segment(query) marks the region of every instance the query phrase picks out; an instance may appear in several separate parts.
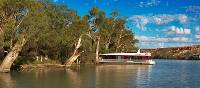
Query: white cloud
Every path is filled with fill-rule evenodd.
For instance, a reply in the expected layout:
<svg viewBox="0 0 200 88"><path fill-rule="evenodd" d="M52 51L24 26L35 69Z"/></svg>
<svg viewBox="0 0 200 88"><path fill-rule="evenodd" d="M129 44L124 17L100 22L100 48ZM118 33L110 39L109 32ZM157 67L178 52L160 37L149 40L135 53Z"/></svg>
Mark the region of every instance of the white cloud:
<svg viewBox="0 0 200 88"><path fill-rule="evenodd" d="M151 37L143 36L135 36L135 38L141 41L151 41L155 39L155 37Z"/></svg>
<svg viewBox="0 0 200 88"><path fill-rule="evenodd" d="M139 40L138 47L143 48L154 48L169 47L175 47L186 46L195 45L199 45L200 43L200 34L198 35L193 36L196 38L190 37L186 37L182 36L181 38L181 36L175 37L177 36L173 37L163 37L159 36L161 37L157 36L158 37L150 36L140 36L136 35L135 38Z"/></svg>
<svg viewBox="0 0 200 88"><path fill-rule="evenodd" d="M162 19L160 18L154 18L155 23L160 24L162 23Z"/></svg>
<svg viewBox="0 0 200 88"><path fill-rule="evenodd" d="M195 42L191 39L193 38L183 37L171 37L173 38L167 37L160 37L146 36L135 36L135 38L139 40L141 42L159 42L157 43L162 42L178 42L176 43L183 42Z"/></svg>
<svg viewBox="0 0 200 88"><path fill-rule="evenodd" d="M160 24L164 24L175 21L178 21L182 24L187 22L188 18L185 14L177 14L173 15L167 14L162 14L153 16L151 17L153 18L149 17L149 18L153 24L154 23L160 25Z"/></svg>
<svg viewBox="0 0 200 88"><path fill-rule="evenodd" d="M130 20L134 25L135 23L136 27L142 30L146 30L146 26L145 28L146 24L148 24L149 20L144 16L136 15L134 16L133 16L127 19Z"/></svg>
<svg viewBox="0 0 200 88"><path fill-rule="evenodd" d="M139 7L149 7L156 6L160 4L160 0L147 0L139 2Z"/></svg>
<svg viewBox="0 0 200 88"><path fill-rule="evenodd" d="M137 36L136 34L135 38L139 40L139 42L138 46L141 48L155 48L168 47L187 46L195 44L200 44L200 40L188 37L182 37L184 36L180 37L161 37L145 36ZM195 37L199 37L200 39L200 35L199 35L197 36Z"/></svg>
<svg viewBox="0 0 200 88"><path fill-rule="evenodd" d="M191 29L183 29L185 34L191 34Z"/></svg>
<svg viewBox="0 0 200 88"><path fill-rule="evenodd" d="M186 23L188 19L188 17L186 15L180 14L177 16L181 24L182 23Z"/></svg>
<svg viewBox="0 0 200 88"><path fill-rule="evenodd" d="M200 39L200 35L195 35L195 38Z"/></svg>
<svg viewBox="0 0 200 88"><path fill-rule="evenodd" d="M156 15L148 18L150 19L152 23L160 25L160 24L164 24L174 21L176 18L174 16L165 14L160 14L162 15Z"/></svg>
<svg viewBox="0 0 200 88"><path fill-rule="evenodd" d="M141 43L137 44L138 47L143 48L148 48L146 49L150 48L154 48L163 47L164 45L164 43L160 43L150 42L139 42Z"/></svg>
<svg viewBox="0 0 200 88"><path fill-rule="evenodd" d="M161 14L157 15L147 15L149 16L141 15L134 15L128 18L127 20L132 22L136 27L142 30L146 30L146 28L147 30L146 25L151 23L152 24L160 25L162 24L166 24L172 22L177 21L182 24L186 23L188 20L188 19L187 15L183 14L176 14L172 15L168 14ZM189 31L187 30L185 31L189 33Z"/></svg>
<svg viewBox="0 0 200 88"><path fill-rule="evenodd" d="M135 36L135 38L142 42L166 42L170 39L166 38L159 37L147 36Z"/></svg>
<svg viewBox="0 0 200 88"><path fill-rule="evenodd" d="M189 40L189 38L183 37L176 37L172 38L172 41L183 42L188 42Z"/></svg>
<svg viewBox="0 0 200 88"><path fill-rule="evenodd" d="M166 29L170 30L168 32L168 34L181 34L179 35L187 34L185 35L190 34L191 34L191 29L185 28L180 27L180 28L175 26L171 26Z"/></svg>
<svg viewBox="0 0 200 88"><path fill-rule="evenodd" d="M200 33L200 26L196 26L195 29L196 32L199 33Z"/></svg>

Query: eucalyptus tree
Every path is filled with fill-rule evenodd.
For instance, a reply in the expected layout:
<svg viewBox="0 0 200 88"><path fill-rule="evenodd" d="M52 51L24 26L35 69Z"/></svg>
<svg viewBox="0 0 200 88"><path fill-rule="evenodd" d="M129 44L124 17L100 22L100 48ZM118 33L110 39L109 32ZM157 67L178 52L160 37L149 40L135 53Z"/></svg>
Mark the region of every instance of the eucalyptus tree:
<svg viewBox="0 0 200 88"><path fill-rule="evenodd" d="M74 24L75 20L79 18L76 13L76 12L68 8L64 5L57 5L53 3L48 2L50 3L45 2L45 13L47 16L48 22L46 26L48 28L44 30L41 30L38 34L31 38L32 42L28 43L30 45L28 46L26 51L30 51L28 50L31 49L33 55L31 56L41 56L41 58L45 56L47 56L52 59L59 60L62 62L65 61L60 58L66 58L71 51L71 48L73 48L73 42L74 42L76 37L74 35L74 37L70 35L73 31L75 32L75 30L74 30L73 30L71 25ZM36 45L34 46L33 47L33 42Z"/></svg>
<svg viewBox="0 0 200 88"><path fill-rule="evenodd" d="M0 67L0 71L3 72L10 72L10 68L13 63L18 56L23 47L30 38L41 30L46 28L45 24L47 23L46 17L43 10L44 6L39 1L29 0L2 0L1 3L2 3L0 7L1 9L1 28L4 34L4 42L8 42L9 46L9 50Z"/></svg>
<svg viewBox="0 0 200 88"><path fill-rule="evenodd" d="M97 7L91 8L89 16L92 18L92 23L95 24L94 27L95 25L94 29L96 29L95 32L93 32L95 35L101 37L101 40L99 40L104 42L100 42L100 51L101 53L110 52L132 52L135 48L135 44L137 41L134 37L134 33L126 27L126 19L122 17L120 17L119 13L115 11L110 14L110 17L106 16L104 11L99 10Z"/></svg>
<svg viewBox="0 0 200 88"><path fill-rule="evenodd" d="M95 52L95 62L98 63L99 61L99 54L100 42L100 38L101 38L98 34L99 29L100 31L100 25L103 21L103 20L105 17L105 12L101 11L98 11L100 10L96 7L93 7L89 12L89 16L88 14L89 20L88 22L90 26L90 35L89 35L94 42L95 42L96 46L95 49L96 47Z"/></svg>
<svg viewBox="0 0 200 88"><path fill-rule="evenodd" d="M89 11L89 15L83 17L82 20L81 19L79 23L80 24L76 25L76 28L82 28L80 29L85 31L83 32L82 33L79 29L79 32L75 32L76 34L79 33L81 33L77 36L79 36L78 41L76 44L74 51L71 57L67 60L65 64L67 65L65 66L71 66L71 65L80 55L82 53L86 56L87 54L87 57L84 58L88 58L93 57L93 52L92 52L95 49L93 49L91 48L96 48L95 51L96 55L95 54L96 58L95 62L98 62L99 50L100 37L95 33L98 31L98 25L97 20L99 16L99 12L97 7L95 7L93 8ZM95 42L97 46L95 47L91 47L93 46L93 42ZM83 25L81 26L83 27L79 27L77 26L82 24L83 23L85 24ZM91 49L88 51L88 50L87 49L87 48ZM83 53L86 52L85 54ZM90 51L91 51L90 53L89 51ZM89 45L91 46L88 46Z"/></svg>
<svg viewBox="0 0 200 88"><path fill-rule="evenodd" d="M21 56L27 56L36 57L40 56L42 57L46 56L52 59L59 60L67 66L71 66L72 63L79 58L83 62L91 61L98 62L99 53L112 52L130 52L134 47L135 42L134 35L131 31L126 29L125 26L126 21L122 18L119 18L117 12L112 13L111 17L107 17L104 12L95 7L90 10L88 15L82 17L77 14L74 10L70 9L65 5L58 5L54 3L49 2L49 0L1 0L0 3L0 44L1 48L6 47L8 48L8 53L4 59L0 67L0 72L9 72L12 64L16 59L20 53ZM58 59L63 58L65 59Z"/></svg>

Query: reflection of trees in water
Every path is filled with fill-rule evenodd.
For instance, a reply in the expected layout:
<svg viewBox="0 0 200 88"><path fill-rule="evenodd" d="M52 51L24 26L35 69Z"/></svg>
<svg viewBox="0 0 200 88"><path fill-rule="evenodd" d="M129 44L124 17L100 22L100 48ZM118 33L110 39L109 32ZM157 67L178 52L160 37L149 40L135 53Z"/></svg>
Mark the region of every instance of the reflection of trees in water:
<svg viewBox="0 0 200 88"><path fill-rule="evenodd" d="M96 79L95 74L95 65L83 65L83 66L75 68L70 69L66 69L66 73L67 73L69 79L67 80L70 80L69 85L72 85L68 88L95 88L95 77Z"/></svg>
<svg viewBox="0 0 200 88"><path fill-rule="evenodd" d="M30 85L35 88L53 88L57 87L62 88L127 88L144 87L149 87L143 85L149 84L149 74L151 70L151 66L145 65L100 65L96 66L92 65L94 66L85 66L77 67L70 69L64 69L66 70L60 69L46 69L34 71L26 72L22 72L18 74L12 78L11 74L0 74L0 87L7 88L13 88L17 86L18 88L25 87L29 87ZM24 83L26 84L21 84L19 83ZM13 81L16 80L18 81Z"/></svg>
<svg viewBox="0 0 200 88"><path fill-rule="evenodd" d="M134 87L134 88L144 84L144 85L148 83L148 76L149 66L147 65L101 65L96 67L96 88L121 88Z"/></svg>
<svg viewBox="0 0 200 88"><path fill-rule="evenodd" d="M0 87L5 88L15 88L15 82L12 78L10 73L0 73Z"/></svg>
<svg viewBox="0 0 200 88"><path fill-rule="evenodd" d="M66 69L67 77L68 78L70 87L75 88L117 88L138 87L142 86L147 87L143 85L148 85L150 68L152 68L148 65L100 65L96 66L83 66L76 68L70 69Z"/></svg>
<svg viewBox="0 0 200 88"><path fill-rule="evenodd" d="M81 82L82 82L80 78L80 75L78 73L79 69L78 71L77 67L75 71L71 69L66 69L66 72L70 81L68 82L70 82L69 85L70 83L72 87L77 88L81 88Z"/></svg>
<svg viewBox="0 0 200 88"><path fill-rule="evenodd" d="M30 85L33 88L58 88L56 87L61 88L72 88L74 87L69 87L72 83L68 76L70 75L67 74L66 76L66 72L64 68L53 68L55 69L50 68L48 69L40 69L28 71L20 72L17 77L14 78L17 80L17 88L29 88ZM70 84L69 86L67 85Z"/></svg>
<svg viewBox="0 0 200 88"><path fill-rule="evenodd" d="M35 75L36 79L37 79L47 76L47 75L50 70L51 69L40 69L36 71L35 70Z"/></svg>

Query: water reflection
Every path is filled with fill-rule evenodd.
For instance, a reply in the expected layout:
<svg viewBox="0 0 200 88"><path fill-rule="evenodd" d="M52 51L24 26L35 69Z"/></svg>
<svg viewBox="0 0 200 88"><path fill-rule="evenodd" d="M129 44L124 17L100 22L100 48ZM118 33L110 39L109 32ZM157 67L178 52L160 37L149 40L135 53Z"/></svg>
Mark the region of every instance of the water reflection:
<svg viewBox="0 0 200 88"><path fill-rule="evenodd" d="M184 88L188 87L195 88L199 88L200 84L200 73L200 62L194 61L182 61L158 60L156 65L97 65L99 66L91 65L82 65L75 68L69 69L48 69L28 71L18 72L13 72L9 74L6 74L0 73L0 88Z"/></svg>
<svg viewBox="0 0 200 88"><path fill-rule="evenodd" d="M33 88L57 88L55 87L64 88L130 88L134 87L134 88L143 86L147 84L148 80L148 75L150 67L151 66L145 65L101 65L97 66L91 65L84 65L80 67L80 66L70 69L48 69L36 70L21 72L17 72L11 73L15 75L5 74L1 74L0 77L1 84L0 82L0 87L7 88L26 88L31 86Z"/></svg>
<svg viewBox="0 0 200 88"><path fill-rule="evenodd" d="M139 66L137 70L137 80L136 78L137 82L136 87L138 88L142 88L140 87L145 88L149 88L150 87L149 84L150 80L151 82L150 77L152 66L153 65L149 65L145 67Z"/></svg>
<svg viewBox="0 0 200 88"><path fill-rule="evenodd" d="M143 85L145 85L149 84L145 82L148 82L148 74L150 66L148 65L103 65L101 66L97 66L96 69L96 88L128 88L134 88L139 87L141 88L141 86L146 87Z"/></svg>
<svg viewBox="0 0 200 88"><path fill-rule="evenodd" d="M11 74L7 73L0 73L0 87L7 88L14 88L15 86L15 81L12 79Z"/></svg>
<svg viewBox="0 0 200 88"><path fill-rule="evenodd" d="M78 75L79 69L75 69L77 70L75 71L71 69L66 69L67 76L68 74L69 76L68 80L71 80L71 83L68 83L72 85L70 86L76 88L81 88L81 82L82 84L80 77L79 73Z"/></svg>
<svg viewBox="0 0 200 88"><path fill-rule="evenodd" d="M77 88L120 88L135 87L140 87L149 84L147 83L149 79L148 80L149 75L148 75L150 71L149 71L151 68L151 66L147 65L101 65L97 66L91 65L87 65L85 66L81 66L78 70L76 69L67 69L66 72L69 77L69 80L71 80L70 84L73 85L70 87Z"/></svg>

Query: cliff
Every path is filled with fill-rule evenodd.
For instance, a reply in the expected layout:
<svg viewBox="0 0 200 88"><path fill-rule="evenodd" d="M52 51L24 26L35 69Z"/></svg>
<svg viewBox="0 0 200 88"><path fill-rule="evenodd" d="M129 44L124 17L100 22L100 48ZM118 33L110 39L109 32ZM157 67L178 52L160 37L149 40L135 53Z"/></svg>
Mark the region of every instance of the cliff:
<svg viewBox="0 0 200 88"><path fill-rule="evenodd" d="M149 49L143 49L142 52L148 52L152 53L152 57L155 59L177 59L192 60L200 60L200 46L187 46L183 47L171 47L165 48Z"/></svg>

